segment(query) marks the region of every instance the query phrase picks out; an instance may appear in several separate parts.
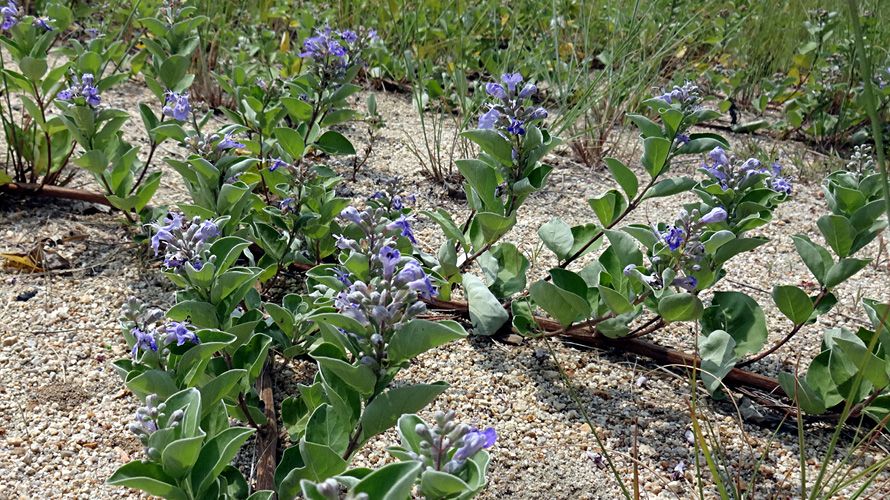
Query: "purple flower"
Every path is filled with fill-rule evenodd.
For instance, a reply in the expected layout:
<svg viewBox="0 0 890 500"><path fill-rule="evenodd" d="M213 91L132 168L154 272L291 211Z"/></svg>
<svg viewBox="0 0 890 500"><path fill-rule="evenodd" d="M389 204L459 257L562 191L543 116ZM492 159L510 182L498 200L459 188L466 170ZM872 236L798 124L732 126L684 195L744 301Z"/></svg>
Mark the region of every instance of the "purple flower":
<svg viewBox="0 0 890 500"><path fill-rule="evenodd" d="M791 194L792 188L790 183L787 178L781 177L775 177L772 182L772 190L779 192L783 192L789 195Z"/></svg>
<svg viewBox="0 0 890 500"><path fill-rule="evenodd" d="M361 225L362 220L360 214L356 208L352 206L348 206L342 210L339 216L344 219L355 223Z"/></svg>
<svg viewBox="0 0 890 500"><path fill-rule="evenodd" d="M352 285L350 278L350 273L346 271L339 269L335 269L334 271L338 280L342 283L348 287Z"/></svg>
<svg viewBox="0 0 890 500"><path fill-rule="evenodd" d="M515 135L525 135L525 130L522 126L523 122L522 120L513 119L511 124L506 130L511 133Z"/></svg>
<svg viewBox="0 0 890 500"><path fill-rule="evenodd" d="M179 121L187 121L191 108L188 100L189 98L189 93L184 93L180 94L169 90L166 95L166 102L168 104L163 107L162 111L165 116L171 117ZM174 103L171 107L170 103Z"/></svg>
<svg viewBox="0 0 890 500"><path fill-rule="evenodd" d="M676 251L682 244L685 238L686 232L684 229L673 226L671 226L662 236L669 247L671 251Z"/></svg>
<svg viewBox="0 0 890 500"><path fill-rule="evenodd" d="M245 144L236 142L233 139L233 134L229 134L227 133L221 141L217 145L217 149L243 148L245 147Z"/></svg>
<svg viewBox="0 0 890 500"><path fill-rule="evenodd" d="M0 8L0 14L3 18L3 22L0 28L1 29L7 30L18 24L20 13L15 2L13 0L9 0L7 6Z"/></svg>
<svg viewBox="0 0 890 500"><path fill-rule="evenodd" d="M674 468L671 477L672 481L678 481L683 477L685 469L685 462L681 460Z"/></svg>
<svg viewBox="0 0 890 500"><path fill-rule="evenodd" d="M424 274L423 278L408 283L408 288L417 292L419 296L430 301L434 296L438 296L438 292L432 283L430 277Z"/></svg>
<svg viewBox="0 0 890 500"><path fill-rule="evenodd" d="M548 113L543 107L539 107L529 115L528 120L530 121L534 121L546 119L548 117Z"/></svg>
<svg viewBox="0 0 890 500"><path fill-rule="evenodd" d="M200 241L204 241L217 236L221 233L216 223L210 220L206 220L208 221L204 221L198 230L195 234L195 238Z"/></svg>
<svg viewBox="0 0 890 500"><path fill-rule="evenodd" d="M709 153L709 157L715 162L715 166L718 165L726 165L729 161L724 151L721 147L717 146Z"/></svg>
<svg viewBox="0 0 890 500"><path fill-rule="evenodd" d="M31 25L35 26L40 27L48 31L54 31L46 22L51 20L46 17L35 17Z"/></svg>
<svg viewBox="0 0 890 500"><path fill-rule="evenodd" d="M279 156L278 158L265 160L267 162L271 162L271 165L268 167L270 172L273 172L279 168L288 165L288 163L282 160Z"/></svg>
<svg viewBox="0 0 890 500"><path fill-rule="evenodd" d="M339 33L342 39L348 43L354 43L358 38L357 34L353 31L348 29Z"/></svg>
<svg viewBox="0 0 890 500"><path fill-rule="evenodd" d="M673 281L673 285L684 289L690 292L695 291L697 284L697 279L691 276L687 276L682 278L675 278Z"/></svg>
<svg viewBox="0 0 890 500"><path fill-rule="evenodd" d="M690 141L690 137L687 135L682 133L677 135L676 139L677 139L678 144L684 145L688 143Z"/></svg>
<svg viewBox="0 0 890 500"><path fill-rule="evenodd" d="M90 38L93 39L97 38L100 34L100 30L93 28L91 28L86 31L90 34Z"/></svg>
<svg viewBox="0 0 890 500"><path fill-rule="evenodd" d="M487 112L480 116L479 121L478 128L483 129L490 130L494 128L495 125L500 118L501 114L497 109L492 108Z"/></svg>
<svg viewBox="0 0 890 500"><path fill-rule="evenodd" d="M726 210L721 207L716 207L708 213L700 218L700 222L703 224L710 224L723 221L727 219L727 214Z"/></svg>
<svg viewBox="0 0 890 500"><path fill-rule="evenodd" d="M497 438L497 434L493 428L489 427L484 431L479 431L475 428L471 428L471 431L463 437L463 446L457 449L452 457L452 460L464 461L482 449L491 447L495 442Z"/></svg>
<svg viewBox="0 0 890 500"><path fill-rule="evenodd" d="M157 351L158 349L153 334L149 332L146 332L135 326L130 333L135 338L136 342L131 352L131 356L136 357L138 350L148 350Z"/></svg>
<svg viewBox="0 0 890 500"><path fill-rule="evenodd" d="M194 331L188 329L189 323L185 321L183 322L173 322L168 326L166 327L167 335L164 341L165 344L169 344L176 340L177 345L181 346L186 342L200 343L199 339Z"/></svg>
<svg viewBox="0 0 890 500"><path fill-rule="evenodd" d="M508 88L511 93L515 92L516 85L522 81L523 77L518 73L512 74L509 73L502 75L501 80L506 84Z"/></svg>
<svg viewBox="0 0 890 500"><path fill-rule="evenodd" d="M519 92L519 96L523 98L529 97L537 93L537 88L535 84L529 83Z"/></svg>
<svg viewBox="0 0 890 500"><path fill-rule="evenodd" d="M400 218L392 222L386 226L386 229L391 231L397 229L401 231L401 235L406 237L414 244L418 244L414 236L410 226L411 219L402 214Z"/></svg>
<svg viewBox="0 0 890 500"><path fill-rule="evenodd" d="M384 267L384 276L388 277L392 276L396 266L400 261L401 257L400 253L397 249L388 246L384 246L379 253L380 260Z"/></svg>
<svg viewBox="0 0 890 500"><path fill-rule="evenodd" d="M423 279L426 275L418 263L410 260L396 276L395 281L397 283L407 283Z"/></svg>
<svg viewBox="0 0 890 500"><path fill-rule="evenodd" d="M90 105L95 107L99 105L101 101L98 91L97 87L87 84L86 83L86 76L90 75L90 80L92 80L92 75L86 74L84 77L84 82L85 84L82 90L82 93L86 99L86 102Z"/></svg>
<svg viewBox="0 0 890 500"><path fill-rule="evenodd" d="M497 83L491 82L486 85L486 92L490 95L498 99L507 99L508 95L503 86Z"/></svg>
<svg viewBox="0 0 890 500"><path fill-rule="evenodd" d="M294 198L285 198L279 203L279 207L280 211L284 212L293 208L293 204L295 200Z"/></svg>
<svg viewBox="0 0 890 500"><path fill-rule="evenodd" d="M73 98L73 94L71 90L70 89L66 89L61 91L57 94L57 98L64 101L69 101Z"/></svg>
<svg viewBox="0 0 890 500"><path fill-rule="evenodd" d="M758 159L754 158L750 158L741 165L740 170L742 172L760 171L761 163Z"/></svg>

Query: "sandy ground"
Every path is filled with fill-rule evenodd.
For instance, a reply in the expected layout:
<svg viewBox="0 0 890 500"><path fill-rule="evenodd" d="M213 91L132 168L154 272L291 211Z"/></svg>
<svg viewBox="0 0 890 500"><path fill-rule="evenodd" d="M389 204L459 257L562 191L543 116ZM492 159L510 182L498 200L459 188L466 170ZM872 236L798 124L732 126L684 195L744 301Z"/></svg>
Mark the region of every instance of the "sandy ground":
<svg viewBox="0 0 890 500"><path fill-rule="evenodd" d="M172 287L160 273L158 257L132 243L131 235L112 215L80 202L0 197L0 251L27 251L44 237L60 242L53 249L72 263L72 269L37 274L6 266L0 274L0 500L34 498L98 499L137 498L139 494L102 484L117 467L142 456L141 445L126 430L137 404L112 369L111 361L129 355L116 323L120 305L132 294L160 308L172 305ZM421 415L427 418L437 409L455 409L460 420L497 428L499 439L492 452L489 486L478 498L618 499L616 480L592 458L600 451L543 342L529 339L518 346L499 344L486 337L471 337L421 355L401 377L406 382L445 380L452 386ZM602 437L627 485L632 481L634 453L638 462L642 498L695 498L694 448L684 438L691 425L688 403L693 391L685 378L659 369L650 361L616 352L595 351L557 340L551 343L596 431ZM773 284L802 285L813 280L795 252L790 234L818 235L816 218L827 211L817 182L797 182L794 199L779 208L773 223L753 233L773 238L769 244L728 264L729 274L718 289L745 291L762 304L770 324L771 343L783 337L791 327L768 298ZM378 108L387 121L357 182L346 182L345 191L359 201L369 197L380 179L404 174L407 191L418 193L418 210L446 206L458 221L466 217L468 208L429 180L409 146L412 139L423 150L420 122L406 95L377 93ZM744 423L743 431L730 406L701 397L698 408L719 433L735 474L752 485L751 471L762 453L766 455L753 498L799 497L799 453L796 433ZM607 171L586 168L572 160L569 150L558 150L546 159L556 167L545 190L530 196L514 230L505 238L530 255L536 251L538 226L557 217L572 225L596 220L585 200L613 186ZM770 376L804 364L819 351L822 330L838 326L855 327L865 316L857 298L889 299L887 259L869 266L836 292L841 303L817 324L804 328L788 345L751 369ZM803 157L801 177L805 179L813 157L796 145L731 137L738 149L779 151L781 161ZM139 101L160 108L148 91L133 82L102 95L108 104L134 112ZM673 219L684 197L648 201L627 223ZM166 172L154 205L189 200L180 176L159 161L153 163ZM304 362L281 362L275 375L280 399L309 374ZM807 431L808 477L812 479L832 429L814 425ZM392 460L382 449L397 442L390 431L369 443L353 463L378 466ZM696 334L689 325L679 323L651 336L657 342L689 350ZM416 229L423 250L435 251L442 238L433 222L420 217ZM632 131L614 131L615 154L638 166ZM555 262L546 249L533 260L528 283L541 278ZM362 155L366 133L363 123L341 126ZM349 178L353 157L332 159L330 165ZM128 139L144 145L146 138L136 122L125 128ZM166 142L160 156L182 157L182 149ZM692 175L697 160L691 157L676 168ZM80 174L72 185L95 189L90 178ZM680 460L688 466L676 481L670 475ZM877 257L877 241L862 251L862 256ZM367 90L356 97L356 109L363 109ZM643 385L635 384L642 373L649 377ZM17 297L37 291L28 301ZM76 234L85 238L60 241Z"/></svg>

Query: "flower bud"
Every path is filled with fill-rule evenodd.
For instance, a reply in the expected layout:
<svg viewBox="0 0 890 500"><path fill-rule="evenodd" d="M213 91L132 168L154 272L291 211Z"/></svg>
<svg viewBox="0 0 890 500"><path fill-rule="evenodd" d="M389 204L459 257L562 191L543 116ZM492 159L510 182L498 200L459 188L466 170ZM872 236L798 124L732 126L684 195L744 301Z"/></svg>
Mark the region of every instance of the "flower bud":
<svg viewBox="0 0 890 500"><path fill-rule="evenodd" d="M519 92L519 96L524 98L529 97L537 93L537 87L533 84L530 83L525 85L523 89Z"/></svg>

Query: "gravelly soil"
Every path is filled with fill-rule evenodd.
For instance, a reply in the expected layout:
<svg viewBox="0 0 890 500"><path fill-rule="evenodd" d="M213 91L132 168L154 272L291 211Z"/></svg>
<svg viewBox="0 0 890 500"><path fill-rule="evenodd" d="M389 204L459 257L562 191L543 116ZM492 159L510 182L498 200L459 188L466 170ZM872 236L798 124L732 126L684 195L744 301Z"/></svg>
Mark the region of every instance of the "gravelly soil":
<svg viewBox="0 0 890 500"><path fill-rule="evenodd" d="M138 493L102 484L118 466L143 456L139 442L125 430L138 403L113 372L111 361L129 355L117 327L118 308L131 294L162 308L172 304L171 287L158 269L158 258L134 244L127 230L115 221L115 216L74 201L0 198L0 251L25 251L42 238L57 240L84 233L87 237L59 243L54 249L72 263L72 269L36 274L9 267L0 270L0 395L0 500L26 498L139 498ZM455 408L461 420L498 429L499 439L492 451L490 484L479 498L520 498L613 499L619 495L614 479L590 458L600 450L541 340L527 340L520 346L498 344L485 337L472 337L423 354L401 378L407 382L444 380L452 385L422 416L427 418L437 409ZM695 476L690 470L672 482L671 472L679 461L693 462L693 450L683 435L690 426L688 403L692 392L687 379L661 370L644 358L587 349L557 340L551 343L583 405L628 484L632 477L634 441L639 462L640 486L645 498L693 498ZM720 288L747 292L763 304L771 329L771 343L783 337L790 327L769 300L768 292L775 283L804 285L812 280L794 250L790 234L819 235L814 222L825 210L818 185L797 183L793 200L780 207L772 224L756 232L774 239L752 255L736 258ZM378 107L387 122L358 181L346 185L358 201L373 193L377 180L396 174L405 175L406 190L419 193L418 209L447 206L459 221L468 214L465 202L447 197L444 190L430 182L405 143L407 137L419 138L419 121L405 95L378 93ZM735 469L750 483L750 471L760 454L768 449L755 498L797 497L797 435L781 430L770 444L773 428L746 424L742 432L730 406L701 398L700 411L718 430ZM530 255L535 254L537 227L557 216L570 224L594 221L586 200L612 185L606 172L588 169L572 161L567 151L557 151L547 159L556 166L547 189L530 197L515 229L505 238ZM804 363L818 352L822 330L837 326L855 327L865 316L855 298L889 299L887 258L879 265L871 265L838 290L839 306L771 357L751 368L770 377ZM135 83L103 96L109 104L134 112L139 101L157 107L149 93ZM682 199L648 201L627 223L673 219ZM163 185L153 203L163 204L189 200L179 175L165 168ZM370 443L354 464L379 466L390 459L382 448L397 443L391 431ZM674 325L653 336L653 340L689 351L696 333L687 325ZM281 363L276 375L279 398L289 394L295 382L306 376L304 363ZM808 454L816 464L822 455L831 429L815 426L808 433ZM442 239L432 222L421 217L416 231L425 251L434 251ZM632 132L616 131L621 157L637 165ZM529 280L540 279L555 262L545 249L533 262ZM341 129L364 151L365 126L348 124ZM331 160L331 165L348 177L353 158ZM130 141L145 143L136 126L126 129ZM183 152L170 143L159 153L176 157ZM877 241L862 251L866 257L877 256ZM79 175L74 184L91 188L91 180ZM27 301L15 300L21 293L38 292ZM649 378L641 387L635 383L644 372ZM779 149L801 151L791 143ZM697 159L685 163L690 174ZM362 109L366 91L356 101Z"/></svg>

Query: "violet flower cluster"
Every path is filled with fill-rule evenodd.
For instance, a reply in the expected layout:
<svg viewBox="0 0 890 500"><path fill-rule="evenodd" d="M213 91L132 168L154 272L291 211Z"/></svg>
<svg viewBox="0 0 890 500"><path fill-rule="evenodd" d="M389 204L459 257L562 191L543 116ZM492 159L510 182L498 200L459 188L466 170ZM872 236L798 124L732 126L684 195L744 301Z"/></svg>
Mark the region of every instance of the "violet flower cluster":
<svg viewBox="0 0 890 500"><path fill-rule="evenodd" d="M789 177L781 175L782 167L777 163L771 164L769 168L763 166L757 158L750 158L740 164L735 156L728 156L722 148L717 146L709 154L712 164L703 163L702 167L720 186L725 191L742 191L750 187L756 180L754 176L758 174L764 174L770 178L769 186L775 191L791 195L792 187Z"/></svg>
<svg viewBox="0 0 890 500"><path fill-rule="evenodd" d="M149 460L156 461L160 461L162 457L159 450L149 446L149 437L160 429L159 420L165 416L166 403L158 403L159 399L157 394L153 394L146 397L145 406L137 408L135 416L135 422L131 423L128 428L140 441L145 449L145 453ZM182 421L184 414L183 409L178 409L171 414L167 420L165 428L170 429L178 427Z"/></svg>
<svg viewBox="0 0 890 500"><path fill-rule="evenodd" d="M431 427L424 423L417 424L414 431L421 439L419 446L421 450L420 455L412 451L407 452L412 458L421 462L426 469L444 472L456 475L462 470L467 460L481 450L491 447L497 439L495 428L489 427L483 431L465 424L458 424L454 421L455 413L453 409L446 413L438 410L435 415L435 424Z"/></svg>
<svg viewBox="0 0 890 500"><path fill-rule="evenodd" d="M536 85L529 83L519 89L519 84L524 80L520 73L502 75L501 80L505 85L493 82L486 84L486 94L496 99L495 103L488 104L489 110L479 117L478 125L479 129L496 130L504 135L523 136L526 132L526 127L531 124L545 119L549 115L543 107L533 108L529 99L538 92Z"/></svg>
<svg viewBox="0 0 890 500"><path fill-rule="evenodd" d="M416 204L416 194L403 194L399 187L403 179L402 175L397 175L389 179L382 181L382 189L375 191L369 199L370 204L376 208L384 208L389 212L402 210L406 204Z"/></svg>
<svg viewBox="0 0 890 500"><path fill-rule="evenodd" d="M72 103L68 106L85 103L94 108L99 106L101 102L101 98L98 90L94 83L94 75L90 73L84 73L79 80L77 76L72 76L72 83L68 88L61 91L57 94L57 99Z"/></svg>
<svg viewBox="0 0 890 500"><path fill-rule="evenodd" d="M369 46L372 41L379 40L376 30L367 30L363 27L353 30L334 31L329 25L321 29L315 29L316 36L305 38L304 43L304 52L300 53L300 57L312 59L315 63L313 68L320 81L337 81L343 79L349 66L355 63L361 62L360 56L363 50Z"/></svg>
<svg viewBox="0 0 890 500"><path fill-rule="evenodd" d="M186 342L201 343L191 324L187 321L179 322L173 321L168 323L162 322L165 314L159 309L146 307L142 301L131 296L121 308L121 316L119 320L124 332L130 336L133 342L131 356L141 361L150 361L144 357L147 352L156 353L157 361L162 362L170 352L167 347L175 343L178 346L183 346Z"/></svg>
<svg viewBox="0 0 890 500"><path fill-rule="evenodd" d="M162 113L167 116L179 121L187 121L192 108L189 102L189 95L187 92L181 93L170 91L165 92L165 104L162 109Z"/></svg>
<svg viewBox="0 0 890 500"><path fill-rule="evenodd" d="M699 88L692 82L686 81L682 87L678 86L674 86L672 90L668 90L656 87L652 89L661 94L655 97L662 100L669 104L678 104L684 110L693 109L697 109L702 100L699 92Z"/></svg>
<svg viewBox="0 0 890 500"><path fill-rule="evenodd" d="M376 370L383 370L387 355L387 347L390 336L410 320L426 311L426 306L419 298L430 299L439 294L430 278L416 261L404 258L395 246L395 238L387 235L399 229L411 235L408 220L391 222L384 218L384 210L370 208L360 212L353 207L348 207L341 212L340 217L355 224L366 234L360 241L337 236L337 248L364 255L369 263L368 278L363 282L343 268L338 273L338 278L346 287L336 295L335 305L342 314L355 320L364 326L370 333L368 337L356 337L362 349L360 357L362 363Z"/></svg>
<svg viewBox="0 0 890 500"><path fill-rule="evenodd" d="M685 276L675 278L671 284L691 292L695 290L698 284L697 279L691 274L701 271L701 264L705 256L705 247L701 239L706 226L727 220L727 211L721 207L716 207L703 216L697 209L687 212L684 208L674 223L663 232L653 228L653 232L659 241L672 253L668 255L656 255L650 259L652 270L652 275L641 274L642 279L654 288L660 288L665 285L661 282L661 276L663 271L668 268L684 272ZM630 276L635 274L636 266L630 264L624 270L624 274Z"/></svg>
<svg viewBox="0 0 890 500"><path fill-rule="evenodd" d="M21 13L15 1L9 0L6 6L0 8L0 15L2 15L3 21L1 26L0 24L0 29L8 30L20 22Z"/></svg>
<svg viewBox="0 0 890 500"><path fill-rule="evenodd" d="M151 246L157 256L161 243L165 243L166 252L164 266L169 269L180 271L186 263L196 271L200 271L205 264L213 262L214 258L204 246L207 241L220 235L220 230L216 222L212 220L202 221L201 217L195 217L190 221L185 221L182 214L176 213L169 213L163 223L156 222L145 225L157 231L151 239Z"/></svg>
<svg viewBox="0 0 890 500"><path fill-rule="evenodd" d="M208 159L213 160L224 154L229 150L235 148L244 148L245 144L236 141L233 134L226 133L221 139L219 134L213 134L195 135L186 138L184 142L192 152Z"/></svg>

